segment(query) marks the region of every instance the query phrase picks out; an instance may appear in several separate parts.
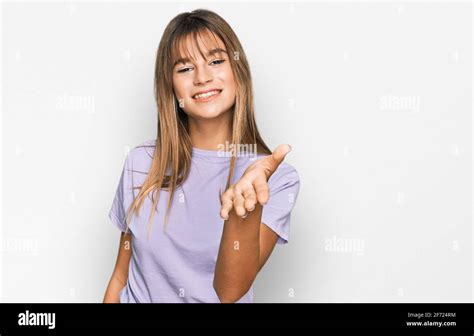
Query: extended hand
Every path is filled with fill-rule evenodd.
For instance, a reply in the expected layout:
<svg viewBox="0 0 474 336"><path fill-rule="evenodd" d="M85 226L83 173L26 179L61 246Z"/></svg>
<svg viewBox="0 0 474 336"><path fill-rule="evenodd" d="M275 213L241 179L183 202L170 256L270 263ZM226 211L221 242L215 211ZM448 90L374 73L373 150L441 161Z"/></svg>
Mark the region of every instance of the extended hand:
<svg viewBox="0 0 474 336"><path fill-rule="evenodd" d="M245 218L248 212L253 211L257 202L263 205L268 201L269 195L268 180L291 150L290 145L279 145L272 154L258 160L250 165L245 171L239 181L229 187L221 196L221 206L220 217L227 220L229 213L233 208L238 216Z"/></svg>

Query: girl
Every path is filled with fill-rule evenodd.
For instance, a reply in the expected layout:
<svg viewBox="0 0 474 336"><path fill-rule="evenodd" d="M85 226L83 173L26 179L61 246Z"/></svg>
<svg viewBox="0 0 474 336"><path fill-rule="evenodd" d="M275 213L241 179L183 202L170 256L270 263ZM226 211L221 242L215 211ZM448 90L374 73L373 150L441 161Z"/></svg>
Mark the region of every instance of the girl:
<svg viewBox="0 0 474 336"><path fill-rule="evenodd" d="M262 139L257 128L254 114L251 75L246 56L236 35L226 21L212 11L199 9L192 12L179 14L167 25L158 48L155 71L155 94L159 112L157 138L143 143L128 152L109 215L110 220L122 231L117 261L103 301L129 303L172 302L253 302L252 284L256 276L269 257L276 243L288 242L290 215L299 190L299 178L296 170L282 160L291 149L289 145L281 145L272 153ZM163 230L158 230L152 222L156 212L156 223L163 223Z"/></svg>

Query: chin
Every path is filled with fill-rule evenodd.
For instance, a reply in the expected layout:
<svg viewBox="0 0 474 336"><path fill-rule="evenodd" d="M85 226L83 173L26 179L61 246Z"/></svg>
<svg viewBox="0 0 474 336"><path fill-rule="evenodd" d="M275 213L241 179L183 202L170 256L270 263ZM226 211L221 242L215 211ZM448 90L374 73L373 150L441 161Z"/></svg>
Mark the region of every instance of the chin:
<svg viewBox="0 0 474 336"><path fill-rule="evenodd" d="M230 108L224 108L220 106L210 106L206 108L204 107L198 107L189 112L189 116L200 119L214 119L220 116L225 114L229 109Z"/></svg>
<svg viewBox="0 0 474 336"><path fill-rule="evenodd" d="M215 111L201 111L194 113L192 113L192 116L199 119L214 119L224 114L226 112L219 110Z"/></svg>

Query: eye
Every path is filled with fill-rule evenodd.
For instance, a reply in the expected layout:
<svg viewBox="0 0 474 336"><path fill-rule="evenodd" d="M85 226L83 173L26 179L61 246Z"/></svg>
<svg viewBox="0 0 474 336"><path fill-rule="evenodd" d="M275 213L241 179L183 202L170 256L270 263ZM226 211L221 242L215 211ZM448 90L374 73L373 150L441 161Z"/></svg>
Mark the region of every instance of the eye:
<svg viewBox="0 0 474 336"><path fill-rule="evenodd" d="M212 64L216 64L217 65L222 63L226 60L215 60L210 63ZM216 61L217 63L218 64L215 63Z"/></svg>
<svg viewBox="0 0 474 336"><path fill-rule="evenodd" d="M188 67L186 68L184 68L177 71L179 73L181 73L188 72L186 71L191 68Z"/></svg>
<svg viewBox="0 0 474 336"><path fill-rule="evenodd" d="M217 65L221 64L222 63L226 61L222 59L216 59L218 60L211 61L210 64ZM189 71L187 70L193 69L189 67L185 67L187 68L183 68L177 71L179 73L184 73Z"/></svg>

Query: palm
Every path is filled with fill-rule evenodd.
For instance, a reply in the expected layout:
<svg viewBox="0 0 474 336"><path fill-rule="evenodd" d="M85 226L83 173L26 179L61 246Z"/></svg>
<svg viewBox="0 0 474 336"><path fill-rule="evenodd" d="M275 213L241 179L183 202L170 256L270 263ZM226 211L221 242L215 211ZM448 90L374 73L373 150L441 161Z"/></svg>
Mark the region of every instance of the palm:
<svg viewBox="0 0 474 336"><path fill-rule="evenodd" d="M220 214L223 219L227 219L230 211L234 209L237 214L242 217L246 216L248 212L252 211L257 203L264 204L268 201L269 195L268 180L282 162L287 154L291 151L290 145L280 145L275 149L273 153L251 164L245 171L240 179L222 194L221 199L222 206Z"/></svg>

